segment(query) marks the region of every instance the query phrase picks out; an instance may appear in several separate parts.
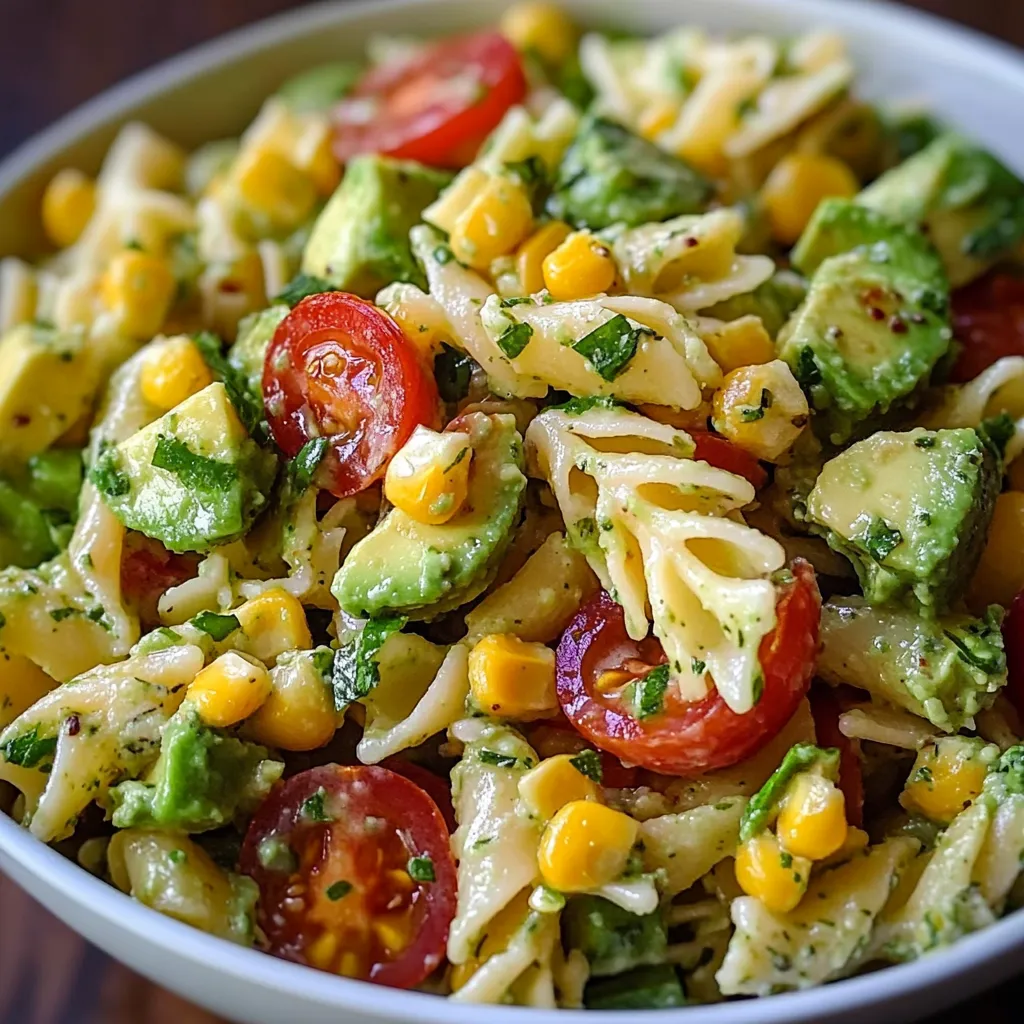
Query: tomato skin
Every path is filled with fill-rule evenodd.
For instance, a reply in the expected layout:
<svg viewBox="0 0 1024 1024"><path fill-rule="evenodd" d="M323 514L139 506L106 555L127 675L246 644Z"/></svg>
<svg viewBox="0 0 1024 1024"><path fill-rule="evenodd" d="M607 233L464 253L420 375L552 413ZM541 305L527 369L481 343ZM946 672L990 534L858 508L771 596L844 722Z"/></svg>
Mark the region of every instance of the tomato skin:
<svg viewBox="0 0 1024 1024"><path fill-rule="evenodd" d="M1007 356L1024 355L1024 279L1007 273L993 272L957 291L952 295L952 314L954 337L964 345L951 372L951 380L960 384L971 380L999 359Z"/></svg>
<svg viewBox="0 0 1024 1024"><path fill-rule="evenodd" d="M811 689L809 697L818 746L837 748L840 752L839 786L845 798L846 814L849 824L858 827L863 826L864 785L859 742L844 735L839 728L839 718L843 709L835 690L825 685L818 684Z"/></svg>
<svg viewBox="0 0 1024 1024"><path fill-rule="evenodd" d="M1015 597L1003 623L1002 630L1007 663L1007 673L1008 679L1005 691L1007 697L1024 721L1024 590Z"/></svg>
<svg viewBox="0 0 1024 1024"><path fill-rule="evenodd" d="M410 857L428 856L433 863L434 882L410 880L408 943L393 956L375 954L366 965L364 979L390 987L409 988L420 983L443 962L449 929L456 910L456 871L446 824L434 801L411 780L381 767L329 764L308 770L277 785L252 818L240 855L241 870L259 885L258 920L271 954L306 965L314 938L329 932L342 940L342 950L351 950L372 931L371 925L378 915L393 911L396 896L406 892L388 877ZM269 838L285 842L297 860L297 870L267 866L260 859L261 844ZM327 821L310 817L303 809L309 799L322 794L324 809L339 808ZM341 898L327 895L331 883L344 880L350 888Z"/></svg>
<svg viewBox="0 0 1024 1024"><path fill-rule="evenodd" d="M143 629L158 627L161 622L157 609L159 599L165 591L194 577L198 574L199 556L190 553L178 554L170 552L160 542L130 531L125 538L121 559L120 580L122 594L126 602L138 612Z"/></svg>
<svg viewBox="0 0 1024 1024"><path fill-rule="evenodd" d="M767 472L754 456L729 440L706 431L688 431L696 446L695 459L743 477L749 481L756 490L760 490L767 482L768 476Z"/></svg>
<svg viewBox="0 0 1024 1024"><path fill-rule="evenodd" d="M689 703L668 699L664 713L641 723L618 700L599 693L595 684L601 672L635 659L649 666L665 661L660 643L651 636L637 643L627 635L622 608L603 590L584 606L563 635L557 651L557 692L563 711L576 728L594 744L628 762L663 774L687 776L730 766L753 755L786 724L810 686L818 644L820 597L812 567L801 559L793 564L794 581L784 587L776 607L777 621L774 631L763 639L758 653L765 681L761 699L751 711L741 716L730 710L716 690L700 701Z"/></svg>
<svg viewBox="0 0 1024 1024"><path fill-rule="evenodd" d="M379 766L406 778L418 786L433 800L444 819L450 833L454 833L457 827L451 793L450 784L432 771L416 763L394 756L384 760Z"/></svg>
<svg viewBox="0 0 1024 1024"><path fill-rule="evenodd" d="M508 40L498 32L486 31L442 39L408 61L372 68L334 111L335 132L334 153L343 164L360 153L377 153L439 167L460 168L471 162L484 138L497 126L508 109L524 99L528 87L520 58ZM368 112L367 104L377 104Z"/></svg>
<svg viewBox="0 0 1024 1024"><path fill-rule="evenodd" d="M339 292L324 292L304 298L278 326L265 356L262 386L268 422L275 441L286 455L293 458L311 437L326 435L332 443L317 472L317 480L339 499L360 493L382 477L390 460L418 425L435 423L439 400L435 382L427 375L401 329L385 312L357 296Z"/></svg>

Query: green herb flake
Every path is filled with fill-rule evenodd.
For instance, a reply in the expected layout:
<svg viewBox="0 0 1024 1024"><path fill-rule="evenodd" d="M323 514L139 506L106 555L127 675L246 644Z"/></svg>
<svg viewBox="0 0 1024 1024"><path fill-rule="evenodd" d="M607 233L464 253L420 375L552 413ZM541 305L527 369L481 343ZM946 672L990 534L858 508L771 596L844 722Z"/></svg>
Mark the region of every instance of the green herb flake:
<svg viewBox="0 0 1024 1024"><path fill-rule="evenodd" d="M914 442L915 446L924 449L930 449L935 447L936 441L935 436L926 435L917 438Z"/></svg>
<svg viewBox="0 0 1024 1024"><path fill-rule="evenodd" d="M61 608L54 609L49 612L50 617L56 622L60 622L75 614L77 610L71 607L63 607Z"/></svg>
<svg viewBox="0 0 1024 1024"><path fill-rule="evenodd" d="M333 284L322 278L304 273L298 273L273 300L275 304L284 304L292 308L304 299L316 294L338 290Z"/></svg>
<svg viewBox="0 0 1024 1024"><path fill-rule="evenodd" d="M57 736L40 737L38 724L32 730L13 737L0 747L0 753L8 763L29 769L35 768L52 757L56 750L57 744Z"/></svg>
<svg viewBox="0 0 1024 1024"><path fill-rule="evenodd" d="M572 345L573 350L585 358L599 375L608 382L613 381L625 369L636 353L640 336L654 334L649 328L634 328L623 314L617 314Z"/></svg>
<svg viewBox="0 0 1024 1024"><path fill-rule="evenodd" d="M329 448L329 440L323 436L308 440L302 447L288 466L289 478L295 493L302 493L311 485L318 468Z"/></svg>
<svg viewBox="0 0 1024 1024"><path fill-rule="evenodd" d="M339 650L335 656L333 665L332 682L336 708L340 711L350 704L367 696L379 682L380 676L377 658L385 642L392 634L401 631L407 619L399 616L379 616L368 621L359 636Z"/></svg>
<svg viewBox="0 0 1024 1024"><path fill-rule="evenodd" d="M669 664L662 664L649 671L646 675L627 686L628 698L637 719L647 719L663 712L664 699L670 676Z"/></svg>
<svg viewBox="0 0 1024 1024"><path fill-rule="evenodd" d="M440 396L446 403L455 404L467 396L475 363L473 359L446 343L442 343L440 352L434 358L433 369Z"/></svg>
<svg viewBox="0 0 1024 1024"><path fill-rule="evenodd" d="M864 538L864 546L873 559L880 564L886 557L901 544L903 540L901 532L896 528L888 524L883 518L877 516L872 518Z"/></svg>
<svg viewBox="0 0 1024 1024"><path fill-rule="evenodd" d="M353 884L345 880L340 880L333 883L325 889L325 895L329 901L336 902L344 897L353 890Z"/></svg>
<svg viewBox="0 0 1024 1024"><path fill-rule="evenodd" d="M174 436L159 434L151 463L154 467L174 474L187 488L208 491L229 491L238 481L238 469L234 464L220 461L194 453L189 447Z"/></svg>
<svg viewBox="0 0 1024 1024"><path fill-rule="evenodd" d="M196 628L208 634L216 642L223 641L232 633L240 628L240 622L236 615L230 614L220 614L208 611L202 611L195 616L190 621Z"/></svg>
<svg viewBox="0 0 1024 1024"><path fill-rule="evenodd" d="M497 345L509 359L514 359L520 355L529 343L534 333L532 326L524 322L515 322L505 329L496 340Z"/></svg>
<svg viewBox="0 0 1024 1024"><path fill-rule="evenodd" d="M479 750L478 756L481 762L494 766L504 768L513 768L517 766L518 762L518 758L487 749Z"/></svg>
<svg viewBox="0 0 1024 1024"><path fill-rule="evenodd" d="M554 411L560 411L573 416L580 415L595 409L601 409L612 410L625 408L624 404L609 396L588 396L584 397L573 397L562 404L549 407Z"/></svg>
<svg viewBox="0 0 1024 1024"><path fill-rule="evenodd" d="M322 786L303 802L300 809L300 814L309 821L320 823L326 823L333 820L327 812L325 807L326 791Z"/></svg>
<svg viewBox="0 0 1024 1024"><path fill-rule="evenodd" d="M765 415L765 410L762 406L752 407L744 407L740 410L741 420L748 423L757 421L763 419Z"/></svg>
<svg viewBox="0 0 1024 1024"><path fill-rule="evenodd" d="M121 497L128 494L131 489L130 477L119 468L119 458L116 448L108 445L102 448L96 462L89 475L90 480L103 496L110 498Z"/></svg>
<svg viewBox="0 0 1024 1024"><path fill-rule="evenodd" d="M433 862L430 857L425 855L411 858L408 862L407 869L409 875L414 881L426 883L436 881L436 876Z"/></svg>
<svg viewBox="0 0 1024 1024"><path fill-rule="evenodd" d="M570 758L570 764L582 774L599 785L603 778L603 770L600 755L592 749L587 749Z"/></svg>
<svg viewBox="0 0 1024 1024"><path fill-rule="evenodd" d="M186 851L181 849L173 849L168 854L168 859L175 865L180 865L185 863L188 860Z"/></svg>
<svg viewBox="0 0 1024 1024"><path fill-rule="evenodd" d="M706 670L706 663L695 657L691 657L691 670L694 675L701 676L705 674Z"/></svg>
<svg viewBox="0 0 1024 1024"><path fill-rule="evenodd" d="M211 371L222 380L225 390L243 425L249 434L257 440L264 440L269 433L264 420L264 411L262 395L254 393L250 388L245 373L230 364L223 351L220 338L211 332L200 332L192 336L193 340Z"/></svg>

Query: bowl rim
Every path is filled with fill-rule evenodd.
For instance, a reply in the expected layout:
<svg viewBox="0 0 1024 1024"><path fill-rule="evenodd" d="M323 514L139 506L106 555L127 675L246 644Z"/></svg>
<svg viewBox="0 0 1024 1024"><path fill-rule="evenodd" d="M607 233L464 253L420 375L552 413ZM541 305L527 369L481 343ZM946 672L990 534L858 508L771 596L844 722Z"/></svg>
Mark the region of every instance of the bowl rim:
<svg viewBox="0 0 1024 1024"><path fill-rule="evenodd" d="M215 963L220 974L242 985L254 980L303 1002L384 1019L418 1020L432 1024L478 1024L481 1006L334 976L230 943L149 909L56 852L0 811L0 855L56 893L144 943L202 968ZM320 28L336 27L385 10L431 6L437 0L329 0L278 14L237 29L175 55L108 88L17 146L0 163L0 197L6 195L62 150L195 75ZM1015 913L918 960L809 989L740 1002L643 1011L645 1018L667 1019L684 1011L691 1024L788 1024L795 1021L814 1021L906 997L935 985L968 975L1024 946L1024 913ZM859 25L874 32L910 35L952 65L985 65L987 73L1024 97L1024 62L1016 47L927 13L880 0L865 5L854 0L689 0L692 7L730 6L755 16L774 5L801 16L809 24ZM486 1013L507 1024L529 1024L549 1013L552 1022L592 1011L489 1006ZM602 1011L600 1020L613 1024L635 1024L636 1011ZM572 0L575 9L586 9L588 0ZM980 986L964 985L965 996Z"/></svg>

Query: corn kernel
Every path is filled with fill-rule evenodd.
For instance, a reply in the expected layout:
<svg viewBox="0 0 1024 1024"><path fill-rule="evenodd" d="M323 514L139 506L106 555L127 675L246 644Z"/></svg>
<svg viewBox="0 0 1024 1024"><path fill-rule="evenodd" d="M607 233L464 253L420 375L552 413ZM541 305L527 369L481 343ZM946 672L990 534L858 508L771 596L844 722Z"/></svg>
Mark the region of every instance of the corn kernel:
<svg viewBox="0 0 1024 1024"><path fill-rule="evenodd" d="M159 331L166 318L176 292L176 283L170 268L165 260L138 250L124 250L112 258L100 282L100 292L105 304L117 317L126 333L140 339L149 339Z"/></svg>
<svg viewBox="0 0 1024 1024"><path fill-rule="evenodd" d="M581 892L593 890L618 879L624 872L639 831L639 824L626 814L589 800L575 800L564 805L548 823L542 836L538 853L540 872L546 884L561 892Z"/></svg>
<svg viewBox="0 0 1024 1024"><path fill-rule="evenodd" d="M554 652L541 644L524 642L512 634L491 634L480 640L469 654L469 678L473 699L481 709L499 717L526 719L542 717L559 708L555 687L555 667Z"/></svg>
<svg viewBox="0 0 1024 1024"><path fill-rule="evenodd" d="M273 664L279 655L289 651L312 648L312 640L303 607L295 597L281 588L275 587L251 599L233 611L239 622L245 638L237 646L266 664Z"/></svg>
<svg viewBox="0 0 1024 1024"><path fill-rule="evenodd" d="M919 812L930 819L944 824L948 823L981 793L988 766L980 754L982 748L978 742L955 737L940 739L919 751L906 785L900 797L900 802L906 809Z"/></svg>
<svg viewBox="0 0 1024 1024"><path fill-rule="evenodd" d="M726 373L745 366L765 364L776 359L775 346L760 317L749 315L724 324L712 332L702 336L711 356Z"/></svg>
<svg viewBox="0 0 1024 1024"><path fill-rule="evenodd" d="M468 495L473 451L468 433L452 431L437 432L421 425L417 427L404 446L394 457L388 467L385 478L385 495L390 502L418 522L435 525L445 523L459 513Z"/></svg>
<svg viewBox="0 0 1024 1024"><path fill-rule="evenodd" d="M639 134L652 141L675 123L679 115L680 107L679 101L666 98L655 101L642 112L638 124Z"/></svg>
<svg viewBox="0 0 1024 1024"><path fill-rule="evenodd" d="M195 705L204 723L216 728L226 728L237 724L256 712L267 699L272 689L269 674L263 665L232 650L222 655L198 673L188 689L188 697Z"/></svg>
<svg viewBox="0 0 1024 1024"><path fill-rule="evenodd" d="M284 156L268 147L254 147L240 155L234 174L239 195L245 203L282 227L292 227L306 219L311 212L316 201L316 189L312 181Z"/></svg>
<svg viewBox="0 0 1024 1024"><path fill-rule="evenodd" d="M302 168L310 177L318 193L322 196L330 196L337 187L341 179L341 167L333 153L332 138L330 131L325 131L322 137L312 152Z"/></svg>
<svg viewBox="0 0 1024 1024"><path fill-rule="evenodd" d="M790 783L777 820L776 833L783 848L791 854L813 861L821 860L834 854L845 842L848 828L845 813L845 801L842 792L826 777L803 771Z"/></svg>
<svg viewBox="0 0 1024 1024"><path fill-rule="evenodd" d="M649 418L659 423L666 424L685 431L708 429L708 420L711 415L712 409L710 402L704 401L696 408L692 410L676 410L669 407L643 403L638 406L639 411Z"/></svg>
<svg viewBox="0 0 1024 1024"><path fill-rule="evenodd" d="M530 888L523 890L495 915L488 924L485 936L474 956L464 963L453 966L450 978L453 990L456 991L464 986L483 963L493 956L504 951L517 930L521 927L530 911L529 902Z"/></svg>
<svg viewBox="0 0 1024 1024"><path fill-rule="evenodd" d="M821 200L832 197L850 198L859 191L860 185L852 170L844 163L828 155L811 153L792 153L779 161L768 176L762 191L762 200L770 221L773 237L782 245L792 245L797 241Z"/></svg>
<svg viewBox="0 0 1024 1024"><path fill-rule="evenodd" d="M519 782L519 793L532 814L543 820L551 819L566 803L582 800L601 801L601 790L597 784L572 764L573 755L561 754L544 760L522 776Z"/></svg>
<svg viewBox="0 0 1024 1024"><path fill-rule="evenodd" d="M272 679L273 689L265 702L246 724L247 735L261 744L287 751L301 752L319 749L332 739L339 724L339 716L335 708L332 694L319 672L307 662L293 662L290 671L275 670Z"/></svg>
<svg viewBox="0 0 1024 1024"><path fill-rule="evenodd" d="M49 239L59 247L69 246L78 240L95 211L96 201L96 189L94 181L76 169L64 169L57 173L49 183L43 196L42 211L43 226Z"/></svg>
<svg viewBox="0 0 1024 1024"><path fill-rule="evenodd" d="M487 270L493 260L512 252L529 233L533 224L533 215L530 200L519 183L504 175L492 175L454 222L450 237L451 251L460 262L477 269Z"/></svg>
<svg viewBox="0 0 1024 1024"><path fill-rule="evenodd" d="M197 347L189 337L178 337L153 350L143 364L140 379L142 394L148 402L162 410L170 410L213 382L213 376Z"/></svg>
<svg viewBox="0 0 1024 1024"><path fill-rule="evenodd" d="M791 911L798 905L806 890L812 862L782 850L776 837L768 831L748 840L736 850L735 871L738 884L746 894L757 899L770 911L783 914Z"/></svg>
<svg viewBox="0 0 1024 1024"><path fill-rule="evenodd" d="M520 52L535 52L548 65L560 65L570 56L576 44L577 32L574 24L565 12L555 4L542 2L520 2L509 8L500 19L500 31Z"/></svg>
<svg viewBox="0 0 1024 1024"><path fill-rule="evenodd" d="M532 294L544 289L543 262L547 256L562 244L571 232L571 228L562 221L552 221L534 232L519 248L516 254L516 269L521 291L525 294Z"/></svg>
<svg viewBox="0 0 1024 1024"><path fill-rule="evenodd" d="M787 364L779 359L765 364L742 367L727 374L713 398L713 423L716 430L760 459L775 461L792 447L809 420L809 411L806 398Z"/></svg>
<svg viewBox="0 0 1024 1024"><path fill-rule="evenodd" d="M617 269L609 248L588 232L578 232L571 235L543 260L542 268L545 287L557 301L570 301L589 297L608 291L615 282Z"/></svg>
<svg viewBox="0 0 1024 1024"><path fill-rule="evenodd" d="M1024 588L1024 545L1020 544L1024 532L1024 493L1017 491L1007 491L998 496L985 547L977 569L969 587L967 597L969 606L978 613L993 602L1008 608L1017 594Z"/></svg>

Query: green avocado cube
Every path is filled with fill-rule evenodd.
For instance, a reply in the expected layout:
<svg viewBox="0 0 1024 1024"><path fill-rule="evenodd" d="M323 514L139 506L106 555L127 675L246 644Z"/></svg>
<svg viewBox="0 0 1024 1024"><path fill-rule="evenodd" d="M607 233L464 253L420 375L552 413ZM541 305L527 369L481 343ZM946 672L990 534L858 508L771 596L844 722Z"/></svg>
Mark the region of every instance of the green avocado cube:
<svg viewBox="0 0 1024 1024"><path fill-rule="evenodd" d="M584 1003L587 1009L600 1010L665 1009L687 1005L684 991L676 970L670 963L655 966L647 966L617 975L592 981L587 984L584 995Z"/></svg>
<svg viewBox="0 0 1024 1024"><path fill-rule="evenodd" d="M264 310L248 315L239 322L237 336L227 355L228 364L243 375L248 391L262 403L262 380L265 355L277 327L290 311L284 304L275 304Z"/></svg>
<svg viewBox="0 0 1024 1024"><path fill-rule="evenodd" d="M667 945L667 929L663 915L658 912L641 916L630 912L603 898L592 895L583 895L570 898L562 915L563 936L567 949L579 949L588 960L591 976L613 975L641 965L662 963Z"/></svg>
<svg viewBox="0 0 1024 1024"><path fill-rule="evenodd" d="M805 299L807 291L806 281L795 272L782 270L775 274L752 291L725 300L703 311L701 315L729 322L750 315L759 317L769 335L774 338L791 315Z"/></svg>
<svg viewBox="0 0 1024 1024"><path fill-rule="evenodd" d="M552 217L567 221L577 227L600 229L616 224L634 227L683 215L703 212L714 194L712 184L688 164L614 122L600 117L587 117L562 159L547 207Z"/></svg>
<svg viewBox="0 0 1024 1024"><path fill-rule="evenodd" d="M284 763L271 759L268 749L204 726L191 702L186 702L168 721L163 730L159 757L145 781L125 781L111 790L114 826L120 828L155 828L194 833L212 830L230 823L239 815L249 813L261 803L283 772Z"/></svg>
<svg viewBox="0 0 1024 1024"><path fill-rule="evenodd" d="M426 289L426 281L412 254L408 237L410 229L420 221L423 210L434 201L451 179L450 174L410 161L401 161L373 154L356 157L348 164L343 180L318 217L304 250L302 268L303 273L325 280L338 289L369 297L391 282L410 282Z"/></svg>
<svg viewBox="0 0 1024 1024"><path fill-rule="evenodd" d="M204 551L242 536L266 504L277 471L277 458L261 449L247 434L221 382L213 383L115 447L107 447L98 458L90 476L109 507L126 526L158 540L174 552Z"/></svg>
<svg viewBox="0 0 1024 1024"><path fill-rule="evenodd" d="M984 273L990 266L1011 254L1024 236L1024 183L992 154L954 133L944 133L914 155L880 177L857 197L855 202L903 222L921 226L939 252L952 286L958 288Z"/></svg>
<svg viewBox="0 0 1024 1024"><path fill-rule="evenodd" d="M831 547L850 559L858 573L866 600L875 605L902 599L918 605L926 616L943 613L964 593L980 558L1002 480L1002 461L972 428L934 431L879 432L853 445L825 464L807 500L807 519L823 532Z"/></svg>

